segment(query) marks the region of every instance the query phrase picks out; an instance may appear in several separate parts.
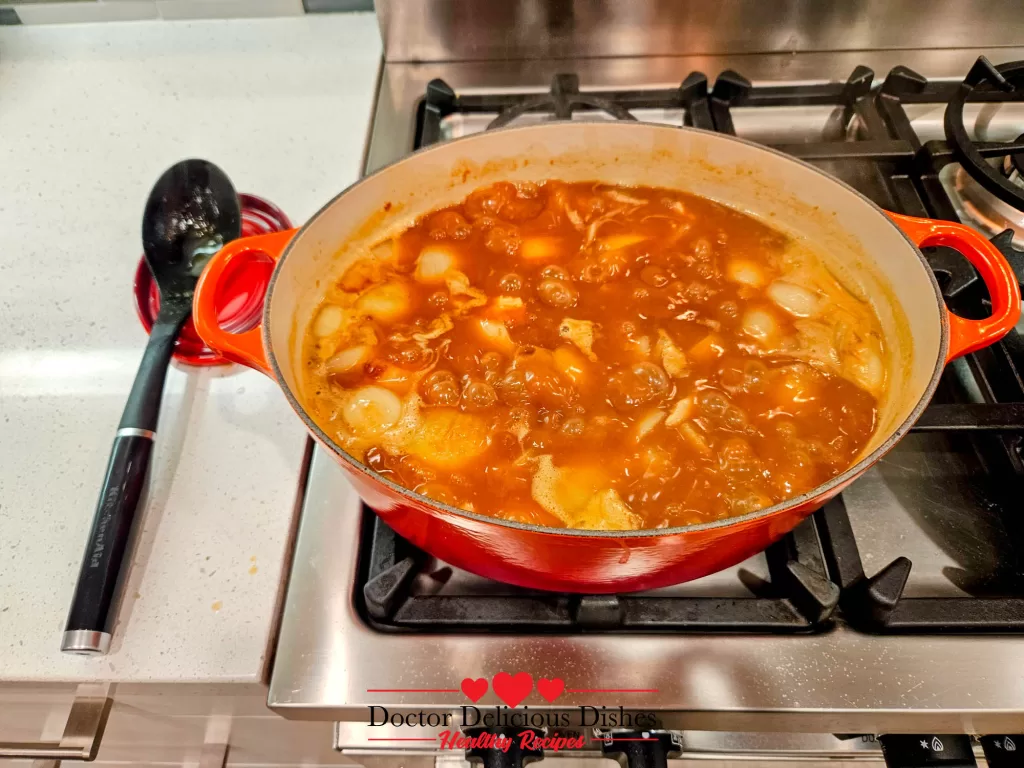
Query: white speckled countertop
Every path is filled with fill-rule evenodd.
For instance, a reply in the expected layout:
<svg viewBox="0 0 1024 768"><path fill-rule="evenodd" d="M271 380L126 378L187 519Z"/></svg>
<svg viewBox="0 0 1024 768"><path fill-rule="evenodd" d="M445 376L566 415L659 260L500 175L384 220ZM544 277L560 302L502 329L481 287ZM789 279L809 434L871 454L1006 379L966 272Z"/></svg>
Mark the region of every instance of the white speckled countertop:
<svg viewBox="0 0 1024 768"><path fill-rule="evenodd" d="M227 171L238 189L270 198L299 224L358 176L381 52L376 21L370 13L245 21L163 22L0 28L0 680L24 681L257 682L263 680L292 531L306 434L272 381L242 368L172 369L165 389L149 497L110 654L97 659L60 654L60 640L112 438L146 340L132 305L132 279L140 251L140 214L150 186L167 166L190 155L211 159Z"/></svg>

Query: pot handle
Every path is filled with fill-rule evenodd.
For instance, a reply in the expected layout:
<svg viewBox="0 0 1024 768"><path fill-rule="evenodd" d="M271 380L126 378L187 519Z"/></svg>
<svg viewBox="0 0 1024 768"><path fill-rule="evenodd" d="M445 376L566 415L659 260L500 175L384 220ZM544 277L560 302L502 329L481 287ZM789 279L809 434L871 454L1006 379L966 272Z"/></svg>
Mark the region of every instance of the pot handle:
<svg viewBox="0 0 1024 768"><path fill-rule="evenodd" d="M987 288L991 299L992 315L980 320L970 320L961 317L946 309L949 332L949 346L946 362L989 345L1006 335L1018 322L1021 312L1021 296L1019 283L1013 270L1000 251L986 238L976 230L958 223L906 216L889 212L889 215L906 235L919 247L944 246L952 248L962 255L976 268Z"/></svg>
<svg viewBox="0 0 1024 768"><path fill-rule="evenodd" d="M244 279L245 273L254 269L256 263L262 263L264 271L268 258L275 264L298 229L289 229L284 231L238 239L229 243L213 256L204 269L196 286L193 299L193 319L197 333L209 347L226 358L273 376L262 342L262 312L255 327L236 333L222 327L218 317L220 308L229 303L254 298L262 305L264 296L252 297L253 281ZM264 292L266 285L259 285Z"/></svg>

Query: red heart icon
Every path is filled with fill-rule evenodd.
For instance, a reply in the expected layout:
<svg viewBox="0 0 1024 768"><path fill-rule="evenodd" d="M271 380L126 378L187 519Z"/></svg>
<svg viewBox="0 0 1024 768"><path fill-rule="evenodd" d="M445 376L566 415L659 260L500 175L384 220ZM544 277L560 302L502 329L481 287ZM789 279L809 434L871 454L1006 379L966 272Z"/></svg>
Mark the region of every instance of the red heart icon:
<svg viewBox="0 0 1024 768"><path fill-rule="evenodd" d="M544 678L540 678L537 682L537 689L541 696L550 702L554 702L563 692L565 688L565 683L563 679L559 678L550 679Z"/></svg>
<svg viewBox="0 0 1024 768"><path fill-rule="evenodd" d="M529 694L533 687L533 680L531 675L523 671L513 675L503 671L496 674L492 679L492 685L495 693L510 707L515 708Z"/></svg>
<svg viewBox="0 0 1024 768"><path fill-rule="evenodd" d="M488 681L484 678L475 679L469 678L465 678L461 683L461 691L474 703L478 702L487 691L488 687Z"/></svg>

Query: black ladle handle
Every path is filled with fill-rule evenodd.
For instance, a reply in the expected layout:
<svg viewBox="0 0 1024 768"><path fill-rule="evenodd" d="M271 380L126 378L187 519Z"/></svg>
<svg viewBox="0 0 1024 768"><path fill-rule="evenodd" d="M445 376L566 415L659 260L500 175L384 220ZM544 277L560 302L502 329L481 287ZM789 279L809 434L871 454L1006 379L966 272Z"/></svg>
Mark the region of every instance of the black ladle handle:
<svg viewBox="0 0 1024 768"><path fill-rule="evenodd" d="M61 651L82 654L104 654L108 651L120 596L122 564L130 541L135 514L144 489L167 369L173 352L175 340L187 314L183 311L180 318L159 318L154 325L115 437L61 644Z"/></svg>

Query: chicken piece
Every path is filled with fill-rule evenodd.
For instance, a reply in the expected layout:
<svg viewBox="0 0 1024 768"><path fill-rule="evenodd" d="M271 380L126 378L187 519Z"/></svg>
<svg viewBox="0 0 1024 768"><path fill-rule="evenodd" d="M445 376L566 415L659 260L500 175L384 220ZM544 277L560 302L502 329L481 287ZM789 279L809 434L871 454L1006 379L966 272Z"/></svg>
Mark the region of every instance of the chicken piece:
<svg viewBox="0 0 1024 768"><path fill-rule="evenodd" d="M681 378L687 374L688 369L686 356L673 341L666 331L658 329L658 341L655 348L656 355L661 358L663 369L673 378Z"/></svg>
<svg viewBox="0 0 1024 768"><path fill-rule="evenodd" d="M636 530L642 526L642 521L625 503L614 489L605 489L592 496L580 514L574 518L570 527L587 530Z"/></svg>
<svg viewBox="0 0 1024 768"><path fill-rule="evenodd" d="M590 321L578 320L566 318L561 323L559 329L559 335L573 344L592 362L597 362L597 358L592 349L595 338L594 322Z"/></svg>
<svg viewBox="0 0 1024 768"><path fill-rule="evenodd" d="M433 319L429 325L426 331L412 334L411 338L416 341L423 343L439 337L454 329L454 324L449 315L445 313Z"/></svg>
<svg viewBox="0 0 1024 768"><path fill-rule="evenodd" d="M478 289L472 287L467 276L460 271L450 270L445 277L445 283L448 288L458 315L464 314L477 307L487 305L487 295Z"/></svg>

